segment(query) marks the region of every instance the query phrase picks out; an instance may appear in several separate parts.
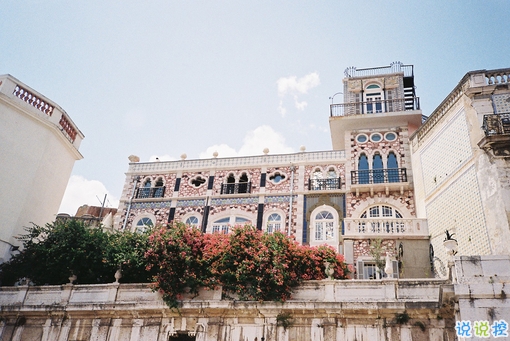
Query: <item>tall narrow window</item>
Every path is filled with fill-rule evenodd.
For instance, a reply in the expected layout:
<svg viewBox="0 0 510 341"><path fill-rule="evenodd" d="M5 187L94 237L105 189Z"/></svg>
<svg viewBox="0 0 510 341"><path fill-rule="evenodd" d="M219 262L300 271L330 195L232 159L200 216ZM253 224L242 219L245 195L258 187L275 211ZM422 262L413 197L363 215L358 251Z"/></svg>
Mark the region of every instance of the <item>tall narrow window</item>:
<svg viewBox="0 0 510 341"><path fill-rule="evenodd" d="M163 184L164 186L163 180L161 177L156 180L154 191L154 195L152 195L156 198L163 197L164 193L164 189Z"/></svg>
<svg viewBox="0 0 510 341"><path fill-rule="evenodd" d="M376 183L383 183L384 179L383 164L381 155L377 153L377 154L374 155L373 162L373 168L372 166L373 172L373 182Z"/></svg>
<svg viewBox="0 0 510 341"><path fill-rule="evenodd" d="M241 177L239 179L239 188L238 193L247 193L248 191L248 177L246 173L242 173Z"/></svg>
<svg viewBox="0 0 510 341"><path fill-rule="evenodd" d="M380 85L372 84L368 86L367 87L365 91L366 113L380 113L383 111L382 108L382 98Z"/></svg>
<svg viewBox="0 0 510 341"><path fill-rule="evenodd" d="M152 180L148 179L144 182L143 186L144 187L140 189L140 195L137 197L140 198L149 198L150 194L151 186L151 181Z"/></svg>
<svg viewBox="0 0 510 341"><path fill-rule="evenodd" d="M314 170L312 176L312 181L311 186L313 190L320 190L323 176L322 171L322 170L318 168Z"/></svg>
<svg viewBox="0 0 510 341"><path fill-rule="evenodd" d="M388 156L387 163L388 181L391 182L399 182L398 164L396 156L394 152L390 152Z"/></svg>
<svg viewBox="0 0 510 341"><path fill-rule="evenodd" d="M358 168L358 172L359 184L368 184L369 182L369 168L368 159L366 155L365 154L361 154L359 158Z"/></svg>
<svg viewBox="0 0 510 341"><path fill-rule="evenodd" d="M226 194L233 194L235 190L235 184L236 180L233 174L229 174L229 175L227 178Z"/></svg>

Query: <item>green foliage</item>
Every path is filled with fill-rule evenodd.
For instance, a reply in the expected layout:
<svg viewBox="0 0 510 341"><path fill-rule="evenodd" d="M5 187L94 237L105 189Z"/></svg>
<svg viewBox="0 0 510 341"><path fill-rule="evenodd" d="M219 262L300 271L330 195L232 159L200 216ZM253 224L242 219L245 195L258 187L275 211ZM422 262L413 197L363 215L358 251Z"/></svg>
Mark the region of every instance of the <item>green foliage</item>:
<svg viewBox="0 0 510 341"><path fill-rule="evenodd" d="M305 279L324 279L324 261L329 261L335 269L334 278L346 278L349 272L342 256L337 254L333 249L326 247L313 248L300 245L282 233L264 234L253 226L235 227L230 234L209 234L203 235L197 230L177 223L168 229L157 230L150 238L150 247L146 254L150 269L157 269L157 273L154 277L154 289L161 292L166 302L172 307L176 307L179 299L187 288L195 294L200 286L212 287L220 285L227 296L236 295L239 300L284 301L290 298L292 289Z"/></svg>
<svg viewBox="0 0 510 341"><path fill-rule="evenodd" d="M406 311L402 312L404 313L397 313L395 316L395 320L397 324L406 324L410 319L410 317Z"/></svg>
<svg viewBox="0 0 510 341"><path fill-rule="evenodd" d="M82 222L71 220L66 222L57 222L43 226L34 225L26 229L28 233L18 238L23 242L22 251L14 256L10 261L1 265L1 279L3 285L12 285L19 279L24 277L29 278L35 285L54 284L61 284L69 282L68 278L73 274L77 276L77 282L81 284L110 283L114 281L114 272L122 266L124 282L134 282L147 281L148 274L145 269L143 254L147 244L147 235L136 235L129 233L109 233L96 228L88 228Z"/></svg>
<svg viewBox="0 0 510 341"><path fill-rule="evenodd" d="M349 271L342 257L328 246L312 247L299 245L292 239L280 233L264 234L253 226L235 227L230 234L203 234L197 229L180 224L176 224L142 233L121 232L111 233L95 228L88 228L80 222L71 220L66 222L56 222L42 227L35 225L27 229L27 234L20 237L24 248L8 262L0 265L2 285L12 285L21 278L28 278L37 285L68 283L68 278L74 274L79 284L110 283L114 281L114 274L119 267L122 271L121 282L153 282L151 287L161 293L165 302L171 307L177 307L184 293L197 294L201 287L213 288L221 285L226 295L235 295L239 300L284 301L290 298L292 289L304 280L319 280L325 278L324 262L328 261L335 270L333 277L339 279L347 278Z"/></svg>
<svg viewBox="0 0 510 341"><path fill-rule="evenodd" d="M285 330L292 325L292 317L290 313L286 312L284 313L279 313L276 318L277 324L277 326L282 326L284 329Z"/></svg>
<svg viewBox="0 0 510 341"><path fill-rule="evenodd" d="M198 293L199 288L208 284L209 270L203 255L205 241L201 232L197 229L186 226L182 224L174 224L167 228L156 229L149 238L149 247L145 255L147 262L147 268L154 271L153 277L154 283L154 289L158 290L163 296L164 301L172 308L178 306L178 300L182 298L182 294L188 292L194 294Z"/></svg>

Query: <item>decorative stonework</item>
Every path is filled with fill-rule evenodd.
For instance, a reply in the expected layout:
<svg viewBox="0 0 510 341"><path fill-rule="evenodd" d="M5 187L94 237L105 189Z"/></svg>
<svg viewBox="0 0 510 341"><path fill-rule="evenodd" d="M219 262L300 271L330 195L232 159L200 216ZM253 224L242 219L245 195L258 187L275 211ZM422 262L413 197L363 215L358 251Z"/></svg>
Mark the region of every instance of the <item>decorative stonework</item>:
<svg viewBox="0 0 510 341"><path fill-rule="evenodd" d="M215 198L211 200L211 206L235 205L237 205L258 204L258 197L243 197L241 198Z"/></svg>
<svg viewBox="0 0 510 341"><path fill-rule="evenodd" d="M408 144L408 133L406 128L399 131L379 130L377 132L384 136L386 133L391 132L397 135L396 141L387 141L383 139L379 142L373 142L369 139L364 143L360 143L356 140L356 136L361 133L363 133L369 136L371 133L375 133L375 131L353 131L351 137L351 170L357 170L360 155L365 154L369 160L370 164L373 156L378 151L383 157L384 164L386 164L386 158L389 152L394 152L397 158L399 168L406 168L406 151L403 146Z"/></svg>
<svg viewBox="0 0 510 341"><path fill-rule="evenodd" d="M181 181L179 191L179 197L205 196L207 192L207 183L209 175L209 172L183 172L181 177ZM196 179L199 175L206 180L205 184L198 187L195 187L191 182L192 179Z"/></svg>
<svg viewBox="0 0 510 341"><path fill-rule="evenodd" d="M272 167L267 169L266 174L266 183L265 185L266 193L280 193L284 192L288 193L290 190L290 184L292 176L291 167ZM285 179L280 182L276 184L270 180L270 176L276 172L279 172L284 175L285 175ZM298 190L298 181L297 181L299 174L299 170L297 166L294 171L294 191Z"/></svg>

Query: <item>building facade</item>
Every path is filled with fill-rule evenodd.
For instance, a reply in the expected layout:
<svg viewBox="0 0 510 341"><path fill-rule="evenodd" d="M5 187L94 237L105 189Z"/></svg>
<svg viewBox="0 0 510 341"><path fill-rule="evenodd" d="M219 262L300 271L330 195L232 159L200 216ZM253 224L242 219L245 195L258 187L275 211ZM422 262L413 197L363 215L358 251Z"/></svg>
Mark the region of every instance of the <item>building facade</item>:
<svg viewBox="0 0 510 341"><path fill-rule="evenodd" d="M226 158L218 158L216 153L211 159L187 160L184 155L180 161L130 163L115 223L116 228L135 230L176 221L196 226L206 233L227 233L232 226L249 223L266 232L280 231L294 237L298 242L312 246L326 244L344 254L347 262L356 266L358 279L377 278L381 276L374 261L373 242L378 241L379 255L383 258L387 256L393 261L393 277L421 278L431 276L428 253L429 237L426 220L417 218L416 212L409 144L409 137L422 123L422 115L414 89L413 66L396 62L388 67L369 69L347 68L344 83L344 103L330 105L330 122L333 150L320 152L305 152L303 147L299 153L282 155L269 155L267 148L261 156Z"/></svg>
<svg viewBox="0 0 510 341"><path fill-rule="evenodd" d="M446 229L458 243L457 255L462 256L497 255L509 255L510 227L509 223L510 207L510 68L494 70L483 70L468 72L428 119L411 137L411 148L418 217L427 217L431 240L431 255L437 275L445 277L448 258L443 243Z"/></svg>
<svg viewBox="0 0 510 341"><path fill-rule="evenodd" d="M0 185L1 190L0 211L4 219L0 231L0 262L9 259L12 247L20 245L15 237L25 232L24 227L29 226L31 222L42 225L54 221L75 161L83 158L78 149L84 136L78 129L64 110L55 103L9 75L2 75L0 79L0 162Z"/></svg>

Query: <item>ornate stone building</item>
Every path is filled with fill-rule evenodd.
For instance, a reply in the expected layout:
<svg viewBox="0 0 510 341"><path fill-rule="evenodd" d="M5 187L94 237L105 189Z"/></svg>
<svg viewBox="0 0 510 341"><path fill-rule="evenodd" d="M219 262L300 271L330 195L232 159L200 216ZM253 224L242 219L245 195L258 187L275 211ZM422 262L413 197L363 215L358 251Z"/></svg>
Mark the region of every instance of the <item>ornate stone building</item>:
<svg viewBox="0 0 510 341"><path fill-rule="evenodd" d="M428 253L429 237L426 220L417 218L409 144L409 137L422 123L422 115L415 92L413 66L396 62L387 67L358 70L352 67L346 70L344 82L344 103L330 105L330 122L333 151L305 152L304 147L298 154L270 155L266 149L262 156L226 158L213 157L209 159L187 160L184 155L180 161L130 163L115 225L120 229L143 229L145 225L164 224L175 220L193 225L207 233L228 232L231 225L250 223L262 231L272 232L278 230L295 237L298 242L311 245L328 244L344 254L347 262L357 266L357 278L375 278L379 276L370 248L374 240L381 240L380 254L382 258L389 256L393 263L393 278L423 278L431 275Z"/></svg>

